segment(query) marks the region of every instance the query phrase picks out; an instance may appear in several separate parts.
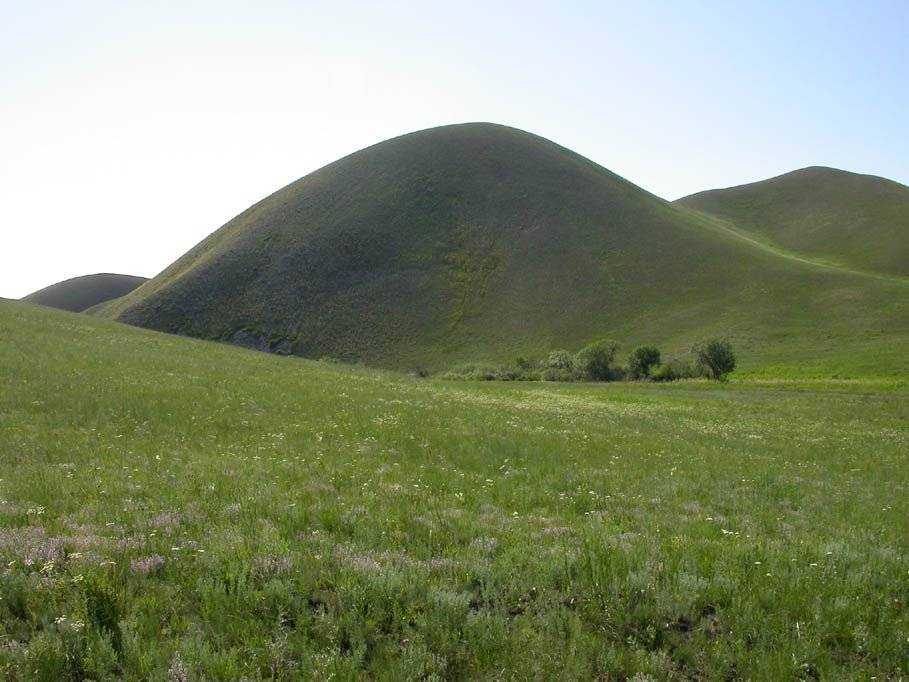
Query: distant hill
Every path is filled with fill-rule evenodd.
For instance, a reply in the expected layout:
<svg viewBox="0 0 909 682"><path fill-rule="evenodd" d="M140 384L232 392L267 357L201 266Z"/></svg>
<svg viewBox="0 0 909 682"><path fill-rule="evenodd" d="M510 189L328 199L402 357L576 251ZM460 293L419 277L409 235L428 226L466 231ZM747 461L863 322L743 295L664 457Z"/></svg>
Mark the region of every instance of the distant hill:
<svg viewBox="0 0 909 682"><path fill-rule="evenodd" d="M856 269L905 276L909 275L909 187L877 176L862 175L826 167L809 167L766 180L730 188L705 191L680 199L677 203L732 221L739 227L784 248Z"/></svg>
<svg viewBox="0 0 909 682"><path fill-rule="evenodd" d="M614 337L625 346L656 341L669 353L681 352L708 335L732 336L750 366L812 366L821 374L865 370L866 351L874 350L877 363L899 353L888 342L908 329L905 287L806 263L757 247L716 218L658 198L586 158L536 135L500 125L475 123L424 130L374 145L333 163L285 187L241 213L154 278L127 295L91 312L139 326L309 357L326 356L400 369L423 366L431 370L470 360L538 356L554 347L577 348L595 338Z"/></svg>
<svg viewBox="0 0 909 682"><path fill-rule="evenodd" d="M124 295L132 291L148 279L129 275L106 273L99 273L72 278L49 286L25 296L22 300L32 303L75 312L81 312L95 305Z"/></svg>

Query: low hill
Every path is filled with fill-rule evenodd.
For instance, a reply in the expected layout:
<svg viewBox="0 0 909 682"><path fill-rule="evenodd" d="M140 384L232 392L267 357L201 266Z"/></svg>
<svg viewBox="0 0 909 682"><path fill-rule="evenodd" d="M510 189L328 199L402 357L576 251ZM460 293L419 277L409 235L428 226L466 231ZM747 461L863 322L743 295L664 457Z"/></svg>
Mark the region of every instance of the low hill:
<svg viewBox="0 0 909 682"><path fill-rule="evenodd" d="M819 373L868 371L867 349L875 348L874 362L883 365L900 353L888 341L909 329L904 288L793 260L756 247L714 218L662 200L574 152L530 133L494 124L466 124L423 130L366 148L310 174L250 207L133 293L103 306L96 313L138 326L310 357L328 356L398 369L422 366L434 371L467 360L539 356L554 347L577 348L593 339L612 335L624 345L653 341L674 353L709 335L731 335L752 367L811 362Z"/></svg>
<svg viewBox="0 0 909 682"><path fill-rule="evenodd" d="M677 203L732 221L736 226L786 249L856 269L909 277L909 187L883 178L823 167L809 167L766 180L725 189L710 190L679 199Z"/></svg>
<svg viewBox="0 0 909 682"><path fill-rule="evenodd" d="M23 297L23 301L74 312L80 312L96 305L124 295L132 291L145 282L148 278L119 274L100 273L72 278L56 283Z"/></svg>
<svg viewBox="0 0 909 682"><path fill-rule="evenodd" d="M0 676L4 679L495 679L898 679L905 669L907 556L909 549L909 458L906 390L865 382L706 385L701 383L580 385L449 384L358 367L286 358L133 328L81 315L0 300Z"/></svg>

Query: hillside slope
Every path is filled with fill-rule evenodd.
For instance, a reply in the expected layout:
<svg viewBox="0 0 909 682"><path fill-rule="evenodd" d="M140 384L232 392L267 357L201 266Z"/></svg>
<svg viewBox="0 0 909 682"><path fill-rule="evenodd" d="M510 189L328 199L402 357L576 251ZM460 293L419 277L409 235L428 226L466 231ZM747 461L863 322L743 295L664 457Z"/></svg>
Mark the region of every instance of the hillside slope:
<svg viewBox="0 0 909 682"><path fill-rule="evenodd" d="M132 291L145 282L147 278L128 275L108 273L99 273L72 278L56 283L23 297L23 301L74 312L80 312L98 304L124 295Z"/></svg>
<svg viewBox="0 0 909 682"><path fill-rule="evenodd" d="M884 284L779 258L718 227L714 218L662 200L571 151L530 133L492 124L465 124L421 131L383 142L337 161L276 192L230 221L152 280L96 312L138 326L313 357L328 356L402 369L422 365L434 370L460 361L542 354L554 346L576 348L596 337L614 336L625 345L646 341L659 342L669 351L681 351L708 334L732 335L752 366L811 360L825 373L839 370L844 359L849 370L864 371L862 350L870 346L895 355L886 340L909 329L905 302Z"/></svg>
<svg viewBox="0 0 909 682"><path fill-rule="evenodd" d="M809 668L818 679L898 679L905 667L907 556L909 549L909 400L897 384L726 384L453 384L357 367L272 356L13 302L0 304L0 680L319 679L802 679Z"/></svg>
<svg viewBox="0 0 909 682"><path fill-rule="evenodd" d="M784 248L856 269L909 277L909 187L883 178L822 167L810 167L759 182L723 189L710 190L679 199L676 203L732 221L738 227Z"/></svg>

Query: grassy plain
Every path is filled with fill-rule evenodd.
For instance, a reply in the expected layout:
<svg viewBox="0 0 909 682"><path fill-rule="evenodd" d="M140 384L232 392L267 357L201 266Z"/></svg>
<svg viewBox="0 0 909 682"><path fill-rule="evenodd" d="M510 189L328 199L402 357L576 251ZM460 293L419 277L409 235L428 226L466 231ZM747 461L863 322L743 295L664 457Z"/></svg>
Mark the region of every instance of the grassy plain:
<svg viewBox="0 0 909 682"><path fill-rule="evenodd" d="M382 679L530 678L685 679L899 678L909 673L909 449L907 388L901 379L806 382L791 380L592 385L442 383L360 368L262 354L15 303L0 302L0 676L9 679L192 679L372 677Z"/></svg>

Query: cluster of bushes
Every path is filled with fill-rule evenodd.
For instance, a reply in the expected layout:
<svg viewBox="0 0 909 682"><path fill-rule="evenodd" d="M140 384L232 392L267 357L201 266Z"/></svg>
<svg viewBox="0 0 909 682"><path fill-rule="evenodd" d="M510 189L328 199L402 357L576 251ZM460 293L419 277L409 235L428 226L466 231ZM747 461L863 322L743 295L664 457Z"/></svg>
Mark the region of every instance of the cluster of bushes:
<svg viewBox="0 0 909 682"><path fill-rule="evenodd" d="M713 339L695 348L689 357L662 361L661 352L655 346L642 346L632 350L625 367L615 363L619 345L610 341L598 341L588 345L575 354L565 350L553 350L541 361L533 361L520 357L508 365L473 363L463 365L443 373L441 378L465 380L532 381L605 381L630 380L672 381L680 379L702 377L722 381L735 368L736 358L729 341Z"/></svg>

